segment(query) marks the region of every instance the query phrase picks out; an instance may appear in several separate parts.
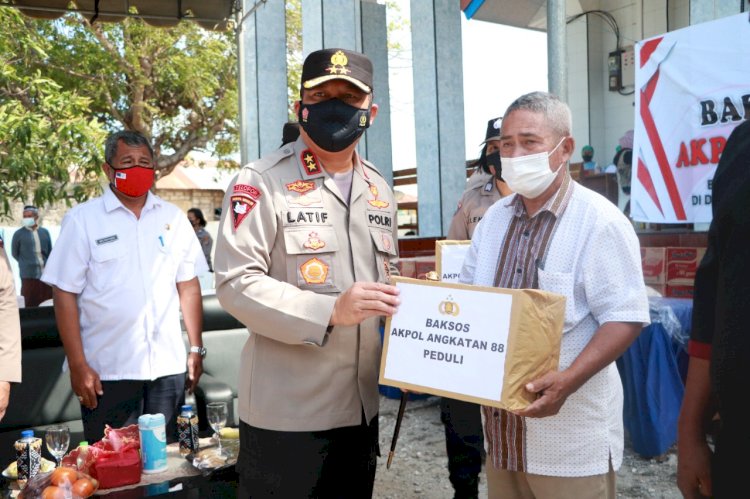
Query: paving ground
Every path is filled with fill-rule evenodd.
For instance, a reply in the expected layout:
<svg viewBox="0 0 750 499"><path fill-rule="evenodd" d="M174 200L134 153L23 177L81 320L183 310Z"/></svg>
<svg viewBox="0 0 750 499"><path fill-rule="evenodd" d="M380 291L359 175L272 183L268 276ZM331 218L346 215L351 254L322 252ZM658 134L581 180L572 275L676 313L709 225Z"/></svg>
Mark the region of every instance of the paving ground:
<svg viewBox="0 0 750 499"><path fill-rule="evenodd" d="M381 397L380 428L380 441L382 457L378 463L374 497L381 499L404 499L408 498L449 499L453 497L452 488L448 479L443 427L440 421L439 400L435 397L409 402L403 420L395 456L390 470L386 470L386 460L393 433L399 400ZM673 449L660 459L644 459L634 454L626 444L624 462L617 476L617 497L623 498L678 499L682 497L676 486L676 455ZM482 473L481 480L480 497L487 497L486 481Z"/></svg>

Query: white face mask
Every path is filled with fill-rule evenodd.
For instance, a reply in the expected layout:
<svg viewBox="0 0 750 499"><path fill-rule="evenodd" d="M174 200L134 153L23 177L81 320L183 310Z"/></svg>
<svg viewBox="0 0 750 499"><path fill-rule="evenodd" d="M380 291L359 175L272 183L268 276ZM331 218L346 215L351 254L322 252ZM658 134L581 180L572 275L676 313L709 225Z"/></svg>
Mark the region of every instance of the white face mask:
<svg viewBox="0 0 750 499"><path fill-rule="evenodd" d="M34 218L32 217L25 217L24 219L23 217L22 224L26 227L33 227L35 224L36 223Z"/></svg>
<svg viewBox="0 0 750 499"><path fill-rule="evenodd" d="M551 152L544 152L518 157L501 157L503 178L510 188L515 192L528 199L533 199L539 196L551 185L564 163L560 164L554 172L550 170L548 159L566 138L562 138Z"/></svg>

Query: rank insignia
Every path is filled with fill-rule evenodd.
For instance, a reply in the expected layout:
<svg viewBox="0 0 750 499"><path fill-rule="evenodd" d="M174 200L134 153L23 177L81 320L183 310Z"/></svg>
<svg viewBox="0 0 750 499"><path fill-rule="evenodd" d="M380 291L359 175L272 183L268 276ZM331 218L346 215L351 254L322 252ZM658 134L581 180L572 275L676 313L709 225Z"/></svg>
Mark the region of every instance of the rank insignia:
<svg viewBox="0 0 750 499"><path fill-rule="evenodd" d="M295 182L287 183L285 188L289 191L296 192L300 194L303 194L314 189L315 187L315 181L308 181L296 180Z"/></svg>
<svg viewBox="0 0 750 499"><path fill-rule="evenodd" d="M233 193L239 195L244 194L252 198L257 201L261 196L261 191L257 188L251 185L243 184L236 184L233 188Z"/></svg>
<svg viewBox="0 0 750 499"><path fill-rule="evenodd" d="M308 175L313 175L320 174L322 171L321 167L312 151L306 148L301 154L301 159L305 173Z"/></svg>
<svg viewBox="0 0 750 499"><path fill-rule="evenodd" d="M316 251L324 247L325 247L326 243L318 237L317 233L313 231L309 233L308 240L302 245L306 248L311 250Z"/></svg>
<svg viewBox="0 0 750 499"><path fill-rule="evenodd" d="M301 275L307 284L324 284L328 276L329 266L317 258L313 258L303 263L300 267Z"/></svg>
<svg viewBox="0 0 750 499"><path fill-rule="evenodd" d="M257 201L245 195L233 195L231 199L232 212L234 225L235 232L241 223L257 204Z"/></svg>
<svg viewBox="0 0 750 499"><path fill-rule="evenodd" d="M386 208L390 205L388 202L378 199L379 192L375 184L370 184L369 189L371 193L375 198L371 200L368 200L368 204L374 207L382 209L382 208Z"/></svg>
<svg viewBox="0 0 750 499"><path fill-rule="evenodd" d="M346 55L340 50L333 54L330 61L331 65L327 69L328 72L332 74L346 75L351 71L346 67L348 63L348 59Z"/></svg>

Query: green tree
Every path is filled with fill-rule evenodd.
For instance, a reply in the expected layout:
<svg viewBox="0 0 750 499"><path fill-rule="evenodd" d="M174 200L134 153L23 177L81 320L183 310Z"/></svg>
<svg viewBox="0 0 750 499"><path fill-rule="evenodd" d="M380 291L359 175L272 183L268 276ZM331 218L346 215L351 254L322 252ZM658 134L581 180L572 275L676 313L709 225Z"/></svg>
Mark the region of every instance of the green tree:
<svg viewBox="0 0 750 499"><path fill-rule="evenodd" d="M0 218L9 216L12 201L31 202L41 206L63 199L68 202L84 200L99 190L98 174L101 164L100 149L105 133L100 123L87 113L92 101L74 90L65 89L41 71L27 67L26 60L44 58L51 47L51 42L28 28L26 20L14 9L0 8L0 84L0 189Z"/></svg>
<svg viewBox="0 0 750 499"><path fill-rule="evenodd" d="M225 160L238 149L238 107L236 42L232 31L220 32L205 31L193 22L184 21L171 28L153 27L138 19L128 18L119 23L96 23L92 25L82 16L70 14L55 22L26 21L42 36L53 41L45 57L36 57L26 61L31 71L38 71L57 82L63 89L76 91L91 98L90 115L96 117L109 130L124 128L138 131L151 139L156 155L157 178L167 174L193 150L209 150Z"/></svg>

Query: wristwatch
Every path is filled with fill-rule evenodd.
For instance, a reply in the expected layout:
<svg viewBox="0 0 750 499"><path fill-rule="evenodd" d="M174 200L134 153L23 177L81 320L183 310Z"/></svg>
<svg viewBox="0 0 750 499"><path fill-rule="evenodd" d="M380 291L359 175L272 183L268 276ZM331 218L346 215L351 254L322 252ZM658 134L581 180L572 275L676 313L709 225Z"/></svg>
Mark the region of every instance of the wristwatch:
<svg viewBox="0 0 750 499"><path fill-rule="evenodd" d="M197 346L191 346L189 350L190 353L196 353L200 354L201 358L205 358L207 353L207 352L206 348Z"/></svg>

